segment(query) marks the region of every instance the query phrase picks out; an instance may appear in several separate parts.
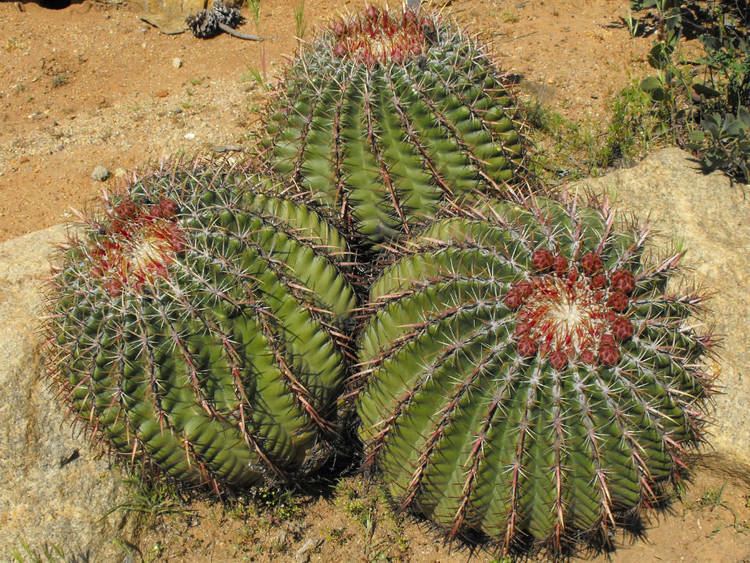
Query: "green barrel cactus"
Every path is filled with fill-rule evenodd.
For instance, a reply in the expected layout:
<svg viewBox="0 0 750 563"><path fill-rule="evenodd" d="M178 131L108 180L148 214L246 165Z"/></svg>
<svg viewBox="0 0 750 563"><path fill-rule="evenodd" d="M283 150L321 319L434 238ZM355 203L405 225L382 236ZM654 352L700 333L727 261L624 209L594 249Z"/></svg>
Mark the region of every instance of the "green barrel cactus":
<svg viewBox="0 0 750 563"><path fill-rule="evenodd" d="M701 442L705 403L711 392L711 380L700 366L711 339L694 331L689 319L701 302L701 296L672 294L666 286L679 261L679 254L653 265L643 257L646 232L638 227L616 228L610 209L538 198L527 203L494 202L477 211L435 221L403 244L403 251L385 267L370 291L370 317L362 333L359 348L362 384L357 400L367 464L379 468L396 505L423 515L455 535L478 533L501 543L505 552L532 546L560 554L580 541L609 544L616 526L637 522L642 508L662 502L685 467L685 453Z"/></svg>
<svg viewBox="0 0 750 563"><path fill-rule="evenodd" d="M265 195L254 178L225 168L198 166L165 168L132 184L125 193L108 197L106 212L90 219L62 250L50 292L49 351L51 371L72 411L116 452L151 464L182 483L241 488L263 483L284 482L317 469L329 454L337 436L336 402L345 377L346 323L357 298L343 274L350 257L343 236L307 207L275 195Z"/></svg>
<svg viewBox="0 0 750 563"><path fill-rule="evenodd" d="M433 216L440 205L459 202L480 188L501 197L521 190L522 145L515 120L515 108L505 80L474 41L436 17L416 13L409 9L391 11L370 7L355 17L337 20L295 58L266 114L260 159L265 168L296 184L315 201L344 219L346 226L361 236L365 245L378 244L408 231L413 222Z"/></svg>

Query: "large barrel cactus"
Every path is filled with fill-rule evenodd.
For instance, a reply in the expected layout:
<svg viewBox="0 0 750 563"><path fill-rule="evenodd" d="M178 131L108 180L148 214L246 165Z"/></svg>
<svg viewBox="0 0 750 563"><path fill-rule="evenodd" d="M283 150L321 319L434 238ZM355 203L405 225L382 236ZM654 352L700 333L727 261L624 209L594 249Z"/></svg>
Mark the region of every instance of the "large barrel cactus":
<svg viewBox="0 0 750 563"><path fill-rule="evenodd" d="M365 382L357 401L367 462L379 468L395 502L434 521L454 535L478 532L500 542L507 553L518 547L544 547L558 554L579 540L609 543L616 525L638 522L640 508L662 502L685 465L685 453L701 441L704 404L711 391L710 379L701 368L701 358L707 351L710 338L697 334L688 320L702 299L697 295L672 294L666 287L680 256L649 265L643 254L646 232L636 227L617 229L608 207L558 203L542 198L523 205L506 202L488 204L482 211L438 220L405 243L401 255L386 266L370 292L371 316L361 336L360 361Z"/></svg>
<svg viewBox="0 0 750 563"><path fill-rule="evenodd" d="M106 212L89 220L62 252L50 297L50 365L68 405L115 451L137 460L146 460L181 482L234 488L287 480L315 469L325 460L337 431L336 402L344 377L346 338L342 329L355 302L355 294L341 273L350 259L346 244L339 233L308 208L276 196L264 195L253 178L221 167L175 167L147 176L133 184L124 194L109 197Z"/></svg>
<svg viewBox="0 0 750 563"><path fill-rule="evenodd" d="M371 6L357 16L336 21L309 47L303 48L286 75L266 117L261 158L265 166L310 193L312 199L334 211L370 245L407 233L412 222L432 216L441 203L459 202L480 187L501 196L520 189L522 148L516 123L514 103L503 78L476 43L436 17L419 14L409 9L390 11Z"/></svg>

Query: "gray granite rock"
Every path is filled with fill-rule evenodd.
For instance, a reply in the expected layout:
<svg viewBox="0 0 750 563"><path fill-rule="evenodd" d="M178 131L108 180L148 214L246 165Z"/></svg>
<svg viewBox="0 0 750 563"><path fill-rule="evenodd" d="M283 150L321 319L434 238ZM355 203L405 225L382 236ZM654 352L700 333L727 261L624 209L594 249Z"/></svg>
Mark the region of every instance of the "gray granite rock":
<svg viewBox="0 0 750 563"><path fill-rule="evenodd" d="M43 302L41 285L49 273L49 258L53 245L62 240L65 231L60 227L53 227L0 244L0 561L13 560L14 552L19 552L26 559L33 560L22 546L41 557L46 550L63 552L66 560L114 561L120 551L112 541L122 524L120 513L105 518L106 513L119 502L124 489L118 472L110 468L106 459L96 459L85 438L75 433L43 375L39 323Z"/></svg>
<svg viewBox="0 0 750 563"><path fill-rule="evenodd" d="M716 397L715 424L709 437L713 450L707 449L702 459L704 463L750 482L750 260L750 194L747 185L732 185L727 177L720 173L704 175L688 153L671 147L655 153L633 168L619 170L600 178L580 182L569 187L571 191L589 189L596 193L608 193L615 206L649 223L657 234L656 245L668 246L673 240L685 246L687 253L681 264L686 267L683 283L692 281L712 295L707 304L706 322L721 338L717 361L711 365L723 393Z"/></svg>

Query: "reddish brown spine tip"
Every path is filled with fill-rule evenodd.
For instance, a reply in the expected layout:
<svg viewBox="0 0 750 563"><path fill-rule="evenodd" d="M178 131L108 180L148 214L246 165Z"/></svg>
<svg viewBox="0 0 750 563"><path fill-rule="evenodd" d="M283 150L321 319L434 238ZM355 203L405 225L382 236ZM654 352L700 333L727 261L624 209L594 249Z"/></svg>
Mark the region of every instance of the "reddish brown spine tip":
<svg viewBox="0 0 750 563"><path fill-rule="evenodd" d="M528 336L524 336L519 339L517 346L518 351L521 356L526 357L532 357L537 354L538 346L537 342Z"/></svg>
<svg viewBox="0 0 750 563"><path fill-rule="evenodd" d="M607 302L607 306L614 310L618 312L622 312L626 311L629 305L629 300L626 294L619 291L614 291L610 296Z"/></svg>
<svg viewBox="0 0 750 563"><path fill-rule="evenodd" d="M547 270L553 266L554 261L554 257L552 253L548 250L544 249L540 249L535 251L532 256L532 263L535 269L539 271L543 271Z"/></svg>
<svg viewBox="0 0 750 563"><path fill-rule="evenodd" d="M611 287L626 294L630 294L635 288L635 279L632 273L626 270L616 270L611 277Z"/></svg>

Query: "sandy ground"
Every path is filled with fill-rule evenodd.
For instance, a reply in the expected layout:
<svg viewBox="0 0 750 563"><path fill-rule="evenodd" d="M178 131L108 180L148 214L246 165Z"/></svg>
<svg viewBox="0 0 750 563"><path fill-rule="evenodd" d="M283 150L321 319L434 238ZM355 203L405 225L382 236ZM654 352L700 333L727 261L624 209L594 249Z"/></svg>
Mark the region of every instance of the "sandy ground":
<svg viewBox="0 0 750 563"><path fill-rule="evenodd" d="M189 35L167 36L139 20L136 6L110 7L89 1L60 10L49 10L32 3L22 4L22 12L14 2L0 2L0 241L64 221L72 208L88 207L104 186L90 178L94 167L102 164L112 173L111 186L119 180L115 176L171 154L207 152L218 146L246 145L263 100L263 89L252 76L265 73L269 82L295 48L294 1L263 0L259 30L269 40L261 44L237 40L224 35L210 40L198 40ZM576 9L569 8L570 2L545 0L511 1L474 0L437 3L488 44L503 68L522 77L521 88L572 118L605 121L610 97L641 72L649 40L634 40L619 26L619 17L627 12L627 1L585 1ZM305 7L307 38L324 19L360 4L354 1L306 0ZM173 63L177 57L182 63L178 69Z"/></svg>
<svg viewBox="0 0 750 563"><path fill-rule="evenodd" d="M296 499L296 503L258 509L256 503L244 510L215 503L198 502L190 505L191 513L167 518L140 538L139 544L143 558L164 561L246 561L271 562L280 561L353 562L396 561L433 563L466 562L506 563L490 549L470 550L458 543L446 544L438 533L410 518L395 518L388 509L381 490L376 486L368 486L360 477L350 477L340 482L331 497ZM750 488L701 469L682 499L665 512L651 515L651 521L646 524L645 539L639 540L630 536L618 536L618 550L612 554L583 554L574 561L629 563L674 562L697 563L749 563L750 556ZM533 561L546 561L543 556Z"/></svg>
<svg viewBox="0 0 750 563"><path fill-rule="evenodd" d="M265 96L265 86L253 77L260 75L271 81L296 46L293 1L263 0L259 32L269 39L260 45L223 36L203 42L188 35L166 36L139 20L135 6L107 6L89 1L61 10L48 10L31 3L0 2L0 241L67 220L71 209L91 206L101 191L124 181L131 171L170 155L247 148ZM392 517L377 488L367 490L361 479L352 476L338 484L335 496L302 499L268 509L227 507L213 503L195 502L189 514L172 516L123 543L146 560L225 561L366 561L387 560L436 561L493 560L490 552L471 552L442 544L438 536L411 521ZM521 77L520 90L572 119L606 124L611 96L646 71L645 56L651 41L631 38L618 19L628 11L626 0L445 1L434 3L488 43L502 68ZM750 503L748 487L704 471L671 513L653 519L647 542L624 543L614 561L750 561ZM361 2L305 1L307 39L321 21ZM95 166L104 165L113 175L104 183L90 178Z"/></svg>

